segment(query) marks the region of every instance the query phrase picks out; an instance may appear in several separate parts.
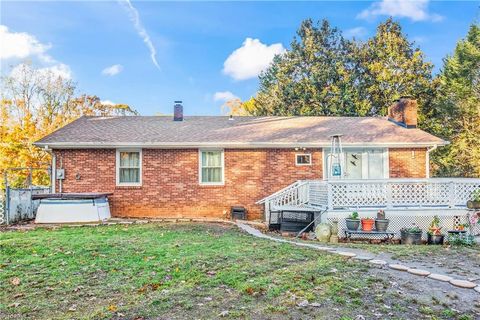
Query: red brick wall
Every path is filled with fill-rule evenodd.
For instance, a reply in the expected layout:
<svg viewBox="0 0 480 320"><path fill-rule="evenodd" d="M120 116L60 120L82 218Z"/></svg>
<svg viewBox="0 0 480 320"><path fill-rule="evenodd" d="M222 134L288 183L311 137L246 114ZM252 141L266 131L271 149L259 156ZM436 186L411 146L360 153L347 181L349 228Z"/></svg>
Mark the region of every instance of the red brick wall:
<svg viewBox="0 0 480 320"><path fill-rule="evenodd" d="M116 155L114 149L84 149L82 150L55 150L57 167L62 163L65 170L65 178L62 192L112 192L110 199L112 215L120 217L213 218L224 218L232 205L241 205L247 207L249 219L261 219L263 206L255 205L256 201L300 179L322 179L322 153L320 149L312 151L313 166L295 166L295 151L291 149L225 149L225 186L199 186L198 165L198 149L181 150L143 149L142 187L116 187ZM59 186L57 180L57 192Z"/></svg>
<svg viewBox="0 0 480 320"><path fill-rule="evenodd" d="M409 149L395 148L389 148L389 164L390 178L426 178L426 148L413 148Z"/></svg>

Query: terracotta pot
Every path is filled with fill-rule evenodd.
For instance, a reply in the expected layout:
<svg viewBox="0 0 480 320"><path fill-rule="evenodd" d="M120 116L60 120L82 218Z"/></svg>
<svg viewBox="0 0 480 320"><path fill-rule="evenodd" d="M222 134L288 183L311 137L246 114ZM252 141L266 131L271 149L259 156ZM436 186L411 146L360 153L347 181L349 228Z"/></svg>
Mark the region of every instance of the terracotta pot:
<svg viewBox="0 0 480 320"><path fill-rule="evenodd" d="M372 219L362 219L361 222L362 227L362 231L372 231L373 229L374 224L374 220Z"/></svg>

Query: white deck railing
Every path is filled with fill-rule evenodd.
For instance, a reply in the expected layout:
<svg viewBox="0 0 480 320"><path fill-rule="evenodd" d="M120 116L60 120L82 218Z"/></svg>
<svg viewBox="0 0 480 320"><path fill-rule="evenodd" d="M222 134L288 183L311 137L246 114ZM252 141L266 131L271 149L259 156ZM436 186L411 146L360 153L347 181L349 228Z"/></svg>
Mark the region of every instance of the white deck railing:
<svg viewBox="0 0 480 320"><path fill-rule="evenodd" d="M269 219L270 211L278 210L284 207L320 207L330 210L342 210L368 208L405 209L435 207L448 209L453 208L465 208L467 201L471 199L473 191L480 189L480 179L456 178L434 178L430 179L396 179L374 180L334 180L327 181L317 180L299 181L263 199L257 203L265 203L265 216Z"/></svg>

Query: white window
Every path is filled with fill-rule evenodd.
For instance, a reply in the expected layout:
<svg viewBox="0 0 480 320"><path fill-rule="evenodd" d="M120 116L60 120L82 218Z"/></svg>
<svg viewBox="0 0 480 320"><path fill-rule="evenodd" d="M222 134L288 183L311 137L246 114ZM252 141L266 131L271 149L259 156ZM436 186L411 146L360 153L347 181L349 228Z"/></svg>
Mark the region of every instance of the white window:
<svg viewBox="0 0 480 320"><path fill-rule="evenodd" d="M224 185L224 154L223 150L199 150L199 157L200 158L199 165L199 180L200 184L205 185Z"/></svg>
<svg viewBox="0 0 480 320"><path fill-rule="evenodd" d="M325 154L325 178L330 179L386 179L389 177L388 166L388 153L387 149L381 148L368 148L356 149L344 148L343 153L339 155L332 155L329 149L325 149L324 156ZM334 175L331 163L336 164L340 164L341 168L340 172L340 176Z"/></svg>
<svg viewBox="0 0 480 320"><path fill-rule="evenodd" d="M142 182L142 153L141 149L139 150L117 150L116 155L116 184L119 186L140 186Z"/></svg>
<svg viewBox="0 0 480 320"><path fill-rule="evenodd" d="M296 154L295 157L296 164L297 166L310 165L312 164L311 154Z"/></svg>

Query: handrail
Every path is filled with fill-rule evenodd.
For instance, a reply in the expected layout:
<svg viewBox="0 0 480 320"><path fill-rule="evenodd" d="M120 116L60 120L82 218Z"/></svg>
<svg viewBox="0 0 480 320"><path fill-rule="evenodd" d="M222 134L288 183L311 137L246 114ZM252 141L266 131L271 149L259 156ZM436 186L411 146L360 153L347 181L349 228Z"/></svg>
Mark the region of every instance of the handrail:
<svg viewBox="0 0 480 320"><path fill-rule="evenodd" d="M256 202L256 204L262 204L269 200L270 200L283 193L288 190L293 189L303 184L307 184L309 181L302 180L298 180L293 183L274 193Z"/></svg>

